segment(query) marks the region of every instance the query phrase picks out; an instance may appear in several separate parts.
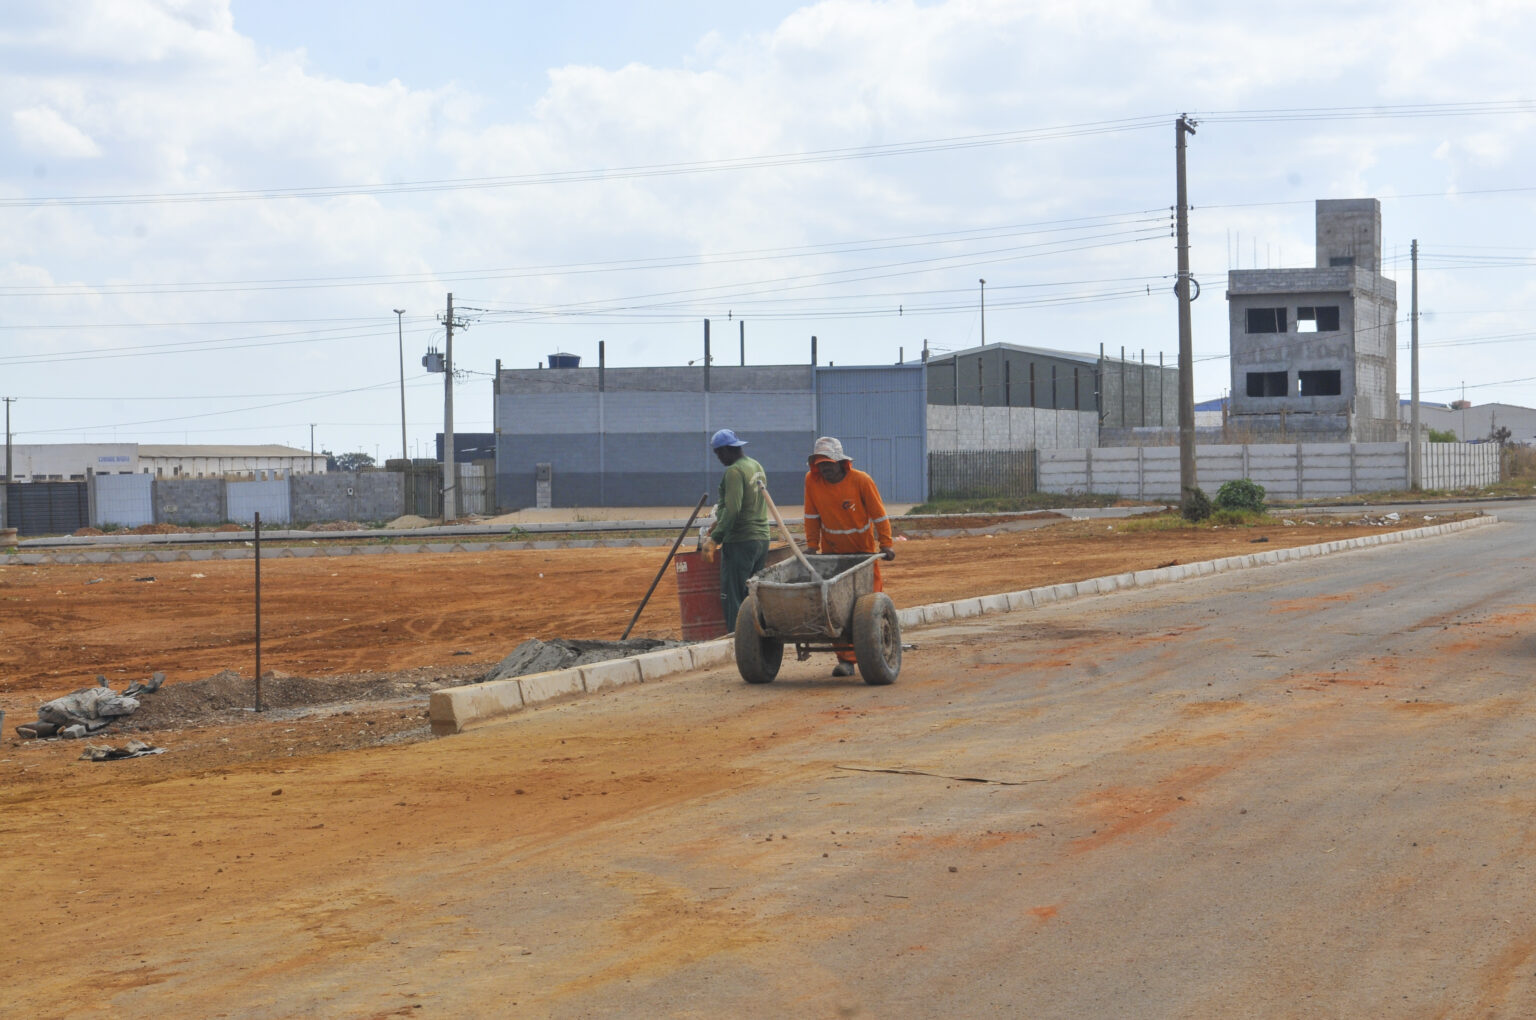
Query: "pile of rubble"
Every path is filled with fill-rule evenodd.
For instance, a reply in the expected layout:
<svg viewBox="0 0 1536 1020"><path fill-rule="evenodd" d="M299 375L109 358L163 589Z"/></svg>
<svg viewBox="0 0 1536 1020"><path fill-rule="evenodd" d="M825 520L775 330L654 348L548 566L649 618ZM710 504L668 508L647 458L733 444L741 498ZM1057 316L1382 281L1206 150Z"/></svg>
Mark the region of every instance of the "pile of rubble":
<svg viewBox="0 0 1536 1020"><path fill-rule="evenodd" d="M676 641L653 639L631 639L624 641L575 640L556 638L546 641L531 637L520 644L494 668L479 678L479 682L494 681L637 655L660 648L678 645Z"/></svg>
<svg viewBox="0 0 1536 1020"><path fill-rule="evenodd" d="M50 737L81 738L97 732L130 715L139 709L141 696L158 691L165 679L164 673L157 672L147 681L133 681L121 693L113 692L104 676L97 676L97 686L81 689L43 704L40 708L36 722L17 725L16 735L29 739Z"/></svg>

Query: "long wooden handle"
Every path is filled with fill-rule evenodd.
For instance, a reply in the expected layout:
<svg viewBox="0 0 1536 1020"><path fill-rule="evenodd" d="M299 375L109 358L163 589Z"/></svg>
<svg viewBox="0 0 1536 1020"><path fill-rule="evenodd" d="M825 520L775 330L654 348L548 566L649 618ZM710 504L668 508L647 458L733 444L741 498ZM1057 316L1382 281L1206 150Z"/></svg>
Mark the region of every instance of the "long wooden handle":
<svg viewBox="0 0 1536 1020"><path fill-rule="evenodd" d="M676 553L708 499L707 491L701 498L675 541L651 585L622 634L620 641L627 640L630 633Z"/></svg>
<svg viewBox="0 0 1536 1020"><path fill-rule="evenodd" d="M791 534L772 498L768 492L765 478L759 478L756 484L762 493L771 513L778 525L784 538L794 554L805 568L809 575L808 580L814 580L820 576L810 563Z"/></svg>

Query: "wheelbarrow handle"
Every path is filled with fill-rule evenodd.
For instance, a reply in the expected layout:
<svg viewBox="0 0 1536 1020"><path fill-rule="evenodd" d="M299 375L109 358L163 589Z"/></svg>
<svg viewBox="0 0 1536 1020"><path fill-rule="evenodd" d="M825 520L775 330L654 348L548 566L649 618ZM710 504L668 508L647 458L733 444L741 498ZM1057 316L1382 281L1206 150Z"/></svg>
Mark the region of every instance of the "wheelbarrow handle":
<svg viewBox="0 0 1536 1020"><path fill-rule="evenodd" d="M805 568L811 580L820 576L812 566L791 534L782 516L767 489L765 478L759 477L755 483L762 493L770 511L780 529L785 540L796 557Z"/></svg>

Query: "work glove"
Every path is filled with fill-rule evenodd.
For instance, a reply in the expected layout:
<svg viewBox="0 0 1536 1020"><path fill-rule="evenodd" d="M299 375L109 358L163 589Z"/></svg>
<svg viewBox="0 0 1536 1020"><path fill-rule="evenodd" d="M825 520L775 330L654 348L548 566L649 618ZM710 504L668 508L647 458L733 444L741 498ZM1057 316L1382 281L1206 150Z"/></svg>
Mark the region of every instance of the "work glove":
<svg viewBox="0 0 1536 1020"><path fill-rule="evenodd" d="M720 545L712 538L706 538L703 543L702 550L704 556L707 561L713 562L716 558L717 553Z"/></svg>
<svg viewBox="0 0 1536 1020"><path fill-rule="evenodd" d="M894 560L896 555L893 547L889 546L881 547L882 560L890 561Z"/></svg>

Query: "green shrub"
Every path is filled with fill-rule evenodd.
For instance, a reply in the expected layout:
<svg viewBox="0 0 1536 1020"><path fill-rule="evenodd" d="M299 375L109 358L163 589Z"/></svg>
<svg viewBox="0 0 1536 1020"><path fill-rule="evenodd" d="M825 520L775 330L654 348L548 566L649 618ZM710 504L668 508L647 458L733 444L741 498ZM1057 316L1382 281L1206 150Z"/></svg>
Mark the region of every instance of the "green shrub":
<svg viewBox="0 0 1536 1020"><path fill-rule="evenodd" d="M1214 501L1216 508L1223 510L1244 511L1259 513L1264 513L1265 488L1246 478L1227 481L1219 488Z"/></svg>
<svg viewBox="0 0 1536 1020"><path fill-rule="evenodd" d="M1455 443L1459 441L1454 430L1438 430L1431 427L1428 431L1428 438L1430 443Z"/></svg>
<svg viewBox="0 0 1536 1020"><path fill-rule="evenodd" d="M1208 519L1212 512L1212 503L1202 489L1197 487L1188 491L1188 497L1181 508L1181 512L1184 518L1192 522L1199 522Z"/></svg>

